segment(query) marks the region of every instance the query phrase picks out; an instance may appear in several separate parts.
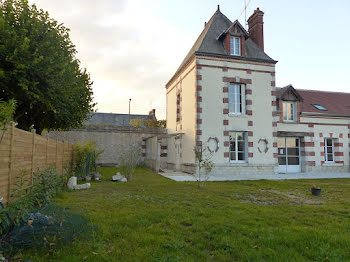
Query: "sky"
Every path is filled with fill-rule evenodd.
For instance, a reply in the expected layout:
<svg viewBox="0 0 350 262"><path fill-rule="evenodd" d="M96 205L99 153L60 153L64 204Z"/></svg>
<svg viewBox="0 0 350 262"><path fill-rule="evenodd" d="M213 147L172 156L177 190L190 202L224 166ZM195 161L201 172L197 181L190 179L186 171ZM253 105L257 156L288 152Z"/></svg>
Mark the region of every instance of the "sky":
<svg viewBox="0 0 350 262"><path fill-rule="evenodd" d="M165 85L173 75L203 29L205 21L209 20L216 10L219 3L221 12L233 21L237 19L245 26L244 0L191 0L146 0L29 0L40 8L49 12L50 16L71 29L70 36L78 52L77 57L81 62L81 67L86 68L94 82L93 89L97 112L118 113L128 113L129 98L131 98L131 114L146 114L155 107L157 119L165 119L166 107L166 98ZM350 33L348 16L350 9L350 0L291 0L287 1L269 0L245 0L249 4L246 12L248 18L258 6L264 13L264 36L265 52L278 62L276 66L276 84L281 87L291 84L297 89L307 89L350 92L350 65Z"/></svg>

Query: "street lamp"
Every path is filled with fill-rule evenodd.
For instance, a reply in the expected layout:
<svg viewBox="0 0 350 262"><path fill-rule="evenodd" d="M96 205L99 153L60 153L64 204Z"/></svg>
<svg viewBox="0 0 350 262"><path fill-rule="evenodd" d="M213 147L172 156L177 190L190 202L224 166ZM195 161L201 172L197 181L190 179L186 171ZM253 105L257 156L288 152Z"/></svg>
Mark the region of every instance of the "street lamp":
<svg viewBox="0 0 350 262"><path fill-rule="evenodd" d="M129 110L128 119L129 123L128 124L130 128L130 108L131 100L132 100L130 97L129 102Z"/></svg>

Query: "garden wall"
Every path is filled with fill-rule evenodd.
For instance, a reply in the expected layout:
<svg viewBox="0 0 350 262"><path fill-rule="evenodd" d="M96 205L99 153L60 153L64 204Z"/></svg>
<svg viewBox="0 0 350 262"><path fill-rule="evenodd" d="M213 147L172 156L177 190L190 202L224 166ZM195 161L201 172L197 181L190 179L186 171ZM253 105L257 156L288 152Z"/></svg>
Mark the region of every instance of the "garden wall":
<svg viewBox="0 0 350 262"><path fill-rule="evenodd" d="M72 165L74 145L70 143L60 141L35 134L35 132L28 132L14 127L13 123L10 128L5 133L2 141L0 145L0 197L4 197L4 203L7 203L9 198L10 193L17 181L16 180L24 171L30 174L39 170L41 170L50 165L56 167L57 173L62 174L66 166ZM0 131L0 138L2 134ZM32 181L28 181L29 184Z"/></svg>
<svg viewBox="0 0 350 262"><path fill-rule="evenodd" d="M103 125L88 125L83 128L59 132L51 132L47 134L50 138L60 139L74 143L80 143L88 141L92 141L96 142L98 148L104 151L97 160L98 165L117 165L119 162L119 156L123 148L130 144L140 144L140 150L142 150L142 144L146 138L161 134L166 134L166 129L141 128L117 126Z"/></svg>

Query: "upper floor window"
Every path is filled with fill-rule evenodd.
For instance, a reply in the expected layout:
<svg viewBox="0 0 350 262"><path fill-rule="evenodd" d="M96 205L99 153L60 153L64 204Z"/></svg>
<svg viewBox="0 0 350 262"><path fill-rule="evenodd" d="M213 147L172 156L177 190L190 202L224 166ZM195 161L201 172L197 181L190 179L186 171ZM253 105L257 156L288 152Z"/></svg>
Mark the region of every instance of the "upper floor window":
<svg viewBox="0 0 350 262"><path fill-rule="evenodd" d="M334 143L333 139L327 138L326 138L324 142L325 159L325 162L334 162Z"/></svg>
<svg viewBox="0 0 350 262"><path fill-rule="evenodd" d="M229 113L232 114L242 114L242 91L242 87L240 84L236 84L232 83L229 86Z"/></svg>
<svg viewBox="0 0 350 262"><path fill-rule="evenodd" d="M230 54L233 55L240 56L241 54L241 39L238 37L231 37L230 40L230 47L231 51Z"/></svg>
<svg viewBox="0 0 350 262"><path fill-rule="evenodd" d="M296 121L296 103L294 102L287 102L283 101L283 120L288 122L288 121L292 122Z"/></svg>
<svg viewBox="0 0 350 262"><path fill-rule="evenodd" d="M246 161L246 133L244 132L230 132L230 150L229 148L230 154L230 161L233 162L242 162Z"/></svg>
<svg viewBox="0 0 350 262"><path fill-rule="evenodd" d="M177 104L176 111L177 109L176 114L177 112L176 116L177 115L176 119L178 123L181 119L181 96L179 93L177 96Z"/></svg>

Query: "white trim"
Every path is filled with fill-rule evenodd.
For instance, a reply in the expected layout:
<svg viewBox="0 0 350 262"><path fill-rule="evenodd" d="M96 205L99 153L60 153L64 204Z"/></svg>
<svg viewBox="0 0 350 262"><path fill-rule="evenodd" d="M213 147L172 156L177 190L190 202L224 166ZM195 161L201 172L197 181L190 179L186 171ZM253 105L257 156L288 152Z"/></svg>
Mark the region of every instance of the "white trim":
<svg viewBox="0 0 350 262"><path fill-rule="evenodd" d="M335 162L334 149L334 139L332 138L324 138L324 149L325 159L325 163L332 164L336 163ZM331 149L332 147L332 159L333 159L332 161L328 161L328 152L326 148L330 146L327 146L327 140L331 140L332 142Z"/></svg>
<svg viewBox="0 0 350 262"><path fill-rule="evenodd" d="M230 55L239 56L241 56L241 38L239 37L231 37L230 40ZM238 42L237 42L234 40L238 39Z"/></svg>
<svg viewBox="0 0 350 262"><path fill-rule="evenodd" d="M242 131L231 131L229 135L231 136L232 133L235 133L235 147L234 151L231 151L231 141L229 141L229 162L232 163L245 163L249 162L247 160L247 137L246 132ZM238 133L242 133L243 134L244 150L245 151L238 151ZM231 153L235 153L235 158L238 159L238 154L240 153L244 153L244 160L231 160Z"/></svg>
<svg viewBox="0 0 350 262"><path fill-rule="evenodd" d="M293 123L297 122L297 107L295 102L283 101L282 104L282 116L283 122L293 122ZM293 113L292 115L292 119L288 119L289 113L288 105L290 104L291 105ZM287 119L284 118L284 105L286 105L286 117Z"/></svg>

